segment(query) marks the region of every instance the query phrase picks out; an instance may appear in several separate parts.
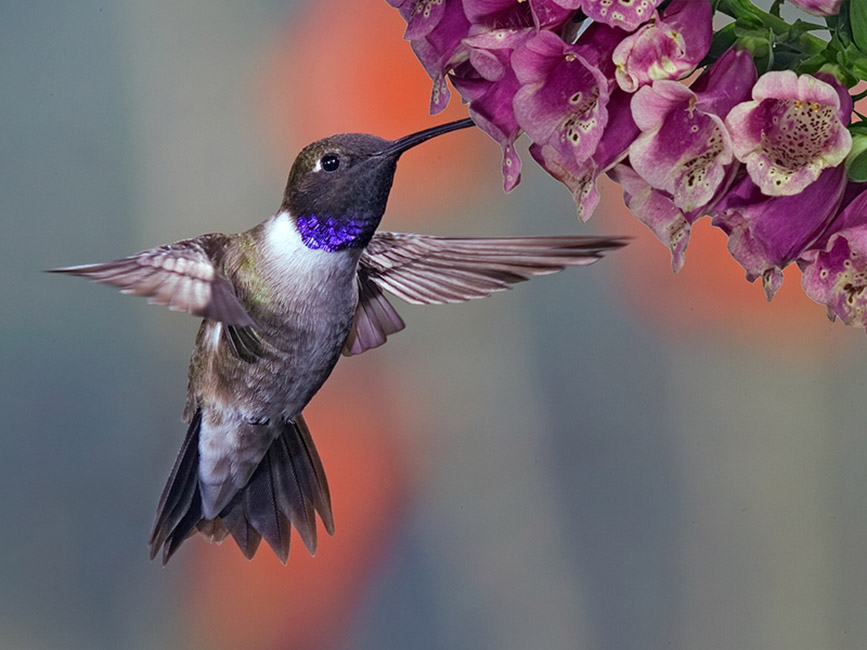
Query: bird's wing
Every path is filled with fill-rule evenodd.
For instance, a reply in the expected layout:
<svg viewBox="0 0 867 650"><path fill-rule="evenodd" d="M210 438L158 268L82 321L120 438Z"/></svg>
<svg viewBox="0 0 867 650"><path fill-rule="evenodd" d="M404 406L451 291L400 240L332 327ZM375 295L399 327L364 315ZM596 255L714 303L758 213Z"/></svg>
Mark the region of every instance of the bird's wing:
<svg viewBox="0 0 867 650"><path fill-rule="evenodd" d="M583 266L597 261L604 253L624 246L628 241L624 238L572 236L509 237L503 238L448 238L414 234L382 232L376 234L361 257L359 271L377 286L412 304L440 304L461 302L487 296L494 292L508 289L510 284L526 280L531 276L555 273L568 266Z"/></svg>
<svg viewBox="0 0 867 650"><path fill-rule="evenodd" d="M131 256L109 262L51 269L55 272L82 276L98 282L121 287L121 292L148 298L150 303L169 306L173 311L183 311L234 326L249 326L254 324L236 296L231 283L215 264L214 256L228 238L224 235L215 234L182 241L141 252Z"/></svg>
<svg viewBox="0 0 867 650"><path fill-rule="evenodd" d="M624 246L628 239L613 237L558 236L490 238L447 238L405 233L377 232L362 255L359 264L359 304L353 328L344 350L344 354L356 354L385 343L386 336L403 328L403 322L380 290L387 291L411 304L438 304L455 303L488 296L535 275L544 275L558 272L568 266L580 266L593 263L607 252Z"/></svg>
<svg viewBox="0 0 867 650"><path fill-rule="evenodd" d="M386 298L369 277L360 271L358 276L359 298L351 330L343 349L343 354L347 356L359 354L369 349L377 347L386 342L387 336L403 329L405 325L402 319Z"/></svg>

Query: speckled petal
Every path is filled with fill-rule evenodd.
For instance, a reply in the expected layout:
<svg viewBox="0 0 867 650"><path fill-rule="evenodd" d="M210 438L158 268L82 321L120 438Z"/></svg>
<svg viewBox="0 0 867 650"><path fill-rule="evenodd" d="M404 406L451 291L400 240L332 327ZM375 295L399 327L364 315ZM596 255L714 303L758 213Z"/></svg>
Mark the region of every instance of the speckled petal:
<svg viewBox="0 0 867 650"><path fill-rule="evenodd" d="M713 213L713 223L729 234L728 247L732 255L745 268L748 281L762 278L769 301L782 282L781 270L800 257L821 236L839 207L845 185L845 173L842 166L825 170L816 182L810 185L797 196L785 196L767 197L746 175L720 202Z"/></svg>
<svg viewBox="0 0 867 650"><path fill-rule="evenodd" d="M850 184L846 192L858 191L829 227L829 231L816 248L807 251L799 262L802 272L802 285L807 295L818 303L826 305L827 313L831 321L839 317L846 325L867 327L867 191L864 184Z"/></svg>
<svg viewBox="0 0 867 650"><path fill-rule="evenodd" d="M572 194L580 220L585 222L589 219L599 202L600 197L596 185L596 179L599 173L597 164L590 158L579 162L570 156L564 156L557 148L550 145L541 145L533 143L529 148L530 154L549 174L566 185Z"/></svg>
<svg viewBox="0 0 867 650"><path fill-rule="evenodd" d="M671 196L652 187L628 165L620 164L609 171L609 176L623 188L624 201L634 216L647 226L660 241L668 247L671 253L671 264L673 272L678 272L683 266L692 224L686 218L683 212L675 204Z"/></svg>
<svg viewBox="0 0 867 650"><path fill-rule="evenodd" d="M430 110L433 114L440 112L447 106L450 98L450 92L445 79L448 72L468 58L468 49L463 43L463 39L469 34L470 24L463 12L460 2L451 1L444 4L442 13L435 25L422 37L410 39L412 49L433 82Z"/></svg>
<svg viewBox="0 0 867 650"><path fill-rule="evenodd" d="M417 0L405 4L400 10L407 23L404 39L413 40L425 37L438 25L444 15L446 0Z"/></svg>
<svg viewBox="0 0 867 650"><path fill-rule="evenodd" d="M660 79L677 79L691 71L702 60L709 50L712 35L711 8L708 0L674 0L663 13L653 21L641 26L637 31L623 39L614 51L615 77L620 88L628 92L634 92L641 86Z"/></svg>
<svg viewBox="0 0 867 650"><path fill-rule="evenodd" d="M744 102L734 107L726 118L726 124L731 134L734 155L745 164L751 177L764 193L771 196L796 195L817 179L824 169L838 165L844 160L851 147L851 137L840 114L840 98L834 86L809 75L797 76L793 71L771 71L760 77L753 90L753 101Z"/></svg>
<svg viewBox="0 0 867 650"><path fill-rule="evenodd" d="M576 51L576 47L568 45L551 32L541 32L512 54L512 64L517 78L523 85L515 96L513 105L518 123L536 144L546 144L556 147L563 156L572 156L578 160L586 159L594 153L607 123L608 82L600 71L586 62Z"/></svg>
<svg viewBox="0 0 867 650"><path fill-rule="evenodd" d="M477 25L473 27L473 34L464 41L469 50L469 63L456 71L452 81L464 100L468 102L470 113L477 125L494 138L503 148L504 187L507 192L514 188L520 180L521 161L514 149L513 144L522 131L514 115L513 101L520 84L509 62L514 48L520 48L535 32L534 28L492 30ZM483 70L476 70L473 64L479 65Z"/></svg>
<svg viewBox="0 0 867 650"><path fill-rule="evenodd" d="M708 203L725 176L725 166L733 162L729 136L721 118L697 109L695 96L676 81L658 81L651 87L646 85L636 93L632 100L633 116L643 132L629 148L630 164L652 187L668 191L679 209L690 211Z"/></svg>
<svg viewBox="0 0 867 650"><path fill-rule="evenodd" d="M802 286L809 297L815 301L826 306L828 316L832 321L839 318L847 325L867 328L867 250L857 249L843 236L834 239L826 251L819 252L811 263L804 265L802 272Z"/></svg>
<svg viewBox="0 0 867 650"><path fill-rule="evenodd" d="M583 0L580 4L585 14L593 20L629 31L633 31L653 17L656 7L661 4L661 0Z"/></svg>

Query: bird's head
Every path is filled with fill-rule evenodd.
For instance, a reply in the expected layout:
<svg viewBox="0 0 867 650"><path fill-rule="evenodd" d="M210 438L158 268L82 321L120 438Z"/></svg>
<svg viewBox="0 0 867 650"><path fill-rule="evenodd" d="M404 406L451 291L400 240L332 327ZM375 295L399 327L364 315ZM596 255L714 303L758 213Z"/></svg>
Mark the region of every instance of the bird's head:
<svg viewBox="0 0 867 650"><path fill-rule="evenodd" d="M290 172L281 208L297 220L312 221L318 226L329 223L338 225L351 222L363 231L359 244L366 245L379 223L384 212L399 157L407 150L433 137L473 125L470 118L433 127L392 141L371 135L355 133L334 135L310 144L299 153Z"/></svg>

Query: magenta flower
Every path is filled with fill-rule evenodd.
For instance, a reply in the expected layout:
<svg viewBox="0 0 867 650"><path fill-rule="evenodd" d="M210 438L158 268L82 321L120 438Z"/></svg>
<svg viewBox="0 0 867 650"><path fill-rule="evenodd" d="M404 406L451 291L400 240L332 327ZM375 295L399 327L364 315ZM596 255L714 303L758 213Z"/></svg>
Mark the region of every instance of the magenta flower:
<svg viewBox="0 0 867 650"><path fill-rule="evenodd" d="M608 112L608 123L591 158L580 160L570 155L564 155L559 148L549 144L534 144L530 146L530 152L534 159L551 175L565 184L570 191L576 204L577 214L582 221L588 221L600 199L596 184L598 176L611 168L627 155L629 145L638 134L638 130L632 118L629 102L630 96L616 88L609 97L607 106Z"/></svg>
<svg viewBox="0 0 867 650"><path fill-rule="evenodd" d="M407 28L404 38L410 41L412 49L433 82L430 110L432 114L440 113L448 104L450 97L450 91L446 82L446 74L466 59L468 54L463 42L469 31L470 25L459 1L435 0L388 0L392 5L396 6L407 23Z"/></svg>
<svg viewBox="0 0 867 650"><path fill-rule="evenodd" d="M572 8L581 8L586 16L598 22L630 31L634 31L642 24L652 19L656 8L662 0L558 0L561 5Z"/></svg>
<svg viewBox="0 0 867 650"><path fill-rule="evenodd" d="M771 299L782 284L782 269L799 258L821 236L839 207L846 182L843 165L823 171L817 180L795 196L766 196L752 181L749 176L743 176L713 210L713 224L721 228L729 235L728 248L733 257L745 268L748 282L761 277L767 297Z"/></svg>
<svg viewBox="0 0 867 650"><path fill-rule="evenodd" d="M677 206L672 195L663 190L653 188L633 168L626 164L618 164L608 172L610 177L623 188L624 202L637 219L646 225L657 238L670 249L672 271L676 273L683 267L685 260L685 253L689 243L692 225L707 213L725 193L735 177L739 166L737 163L726 168L724 177L717 190L707 203L686 212Z"/></svg>
<svg viewBox="0 0 867 650"><path fill-rule="evenodd" d="M556 29L567 21L574 12L567 9L553 0L462 0L464 11L471 23L495 29L519 29L525 27L534 26L540 29Z"/></svg>
<svg viewBox="0 0 867 650"><path fill-rule="evenodd" d="M612 180L622 186L624 201L631 212L650 229L653 234L670 249L672 270L676 272L681 269L685 261L684 256L689 239L692 224L675 204L671 196L652 188L631 166L624 164L618 164L608 173Z"/></svg>
<svg viewBox="0 0 867 650"><path fill-rule="evenodd" d="M845 159L851 147L852 140L847 128L852 103L840 101L840 95L834 86L810 75L797 76L793 71L771 71L761 76L753 89L753 100L742 103L732 109L726 119L726 125L731 133L734 155L746 165L749 175L765 194L772 196L796 195L817 179L824 169L837 166Z"/></svg>
<svg viewBox="0 0 867 650"><path fill-rule="evenodd" d="M538 146L549 145L557 149L560 155L582 161L593 155L608 121L607 104L609 95L607 80L599 70L587 62L579 53L579 48L565 43L553 33L544 30L528 41L512 55L511 62L517 78L522 85L514 97L513 106L518 124Z"/></svg>
<svg viewBox="0 0 867 650"><path fill-rule="evenodd" d="M641 86L660 79L677 79L693 70L709 51L712 34L712 11L708 0L673 0L663 13L628 36L614 49L613 58L617 83L625 91L634 92Z"/></svg>
<svg viewBox="0 0 867 650"><path fill-rule="evenodd" d="M859 193L838 215L817 247L805 253L799 263L802 270L802 286L809 297L817 302L826 306L828 316L832 321L839 317L846 325L867 327L867 190L863 184L858 184Z"/></svg>
<svg viewBox="0 0 867 650"><path fill-rule="evenodd" d="M479 32L463 40L468 49L468 62L456 70L452 82L465 100L469 102L469 111L475 122L503 147L503 164L504 186L507 192L514 188L520 180L521 161L514 149L514 143L521 131L513 110L513 101L520 85L510 62L513 51L525 43L536 32L532 27L519 30L506 29L492 30L474 25L473 32Z"/></svg>
<svg viewBox="0 0 867 650"><path fill-rule="evenodd" d="M816 16L826 16L839 15L841 8L842 0L788 0L793 4L806 12Z"/></svg>
<svg viewBox="0 0 867 650"><path fill-rule="evenodd" d="M631 103L633 117L642 134L629 147L630 166L652 187L664 191L673 198L674 206L688 213L707 205L716 194L733 159L730 138L723 119L732 106L746 98L756 79L755 67L748 52L731 50L722 57L689 88L676 81L660 80L639 89Z"/></svg>
<svg viewBox="0 0 867 650"><path fill-rule="evenodd" d="M401 15L408 25L404 34L404 38L411 41L427 36L440 22L445 10L445 0L388 0L389 4L398 8Z"/></svg>

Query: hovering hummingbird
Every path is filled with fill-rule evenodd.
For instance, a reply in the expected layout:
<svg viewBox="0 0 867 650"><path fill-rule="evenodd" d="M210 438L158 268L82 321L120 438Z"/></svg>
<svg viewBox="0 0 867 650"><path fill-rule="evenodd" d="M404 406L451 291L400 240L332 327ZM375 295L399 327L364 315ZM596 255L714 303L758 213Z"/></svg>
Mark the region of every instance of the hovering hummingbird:
<svg viewBox="0 0 867 650"><path fill-rule="evenodd" d="M430 128L390 142L368 134L340 134L320 140L303 149L292 166L280 210L248 231L232 235L208 234L156 248L110 262L54 269L120 287L122 292L149 298L150 302L203 317L191 358L184 421L190 425L161 497L149 542L151 559L161 550L164 565L186 538L198 532L214 543L231 535L247 558L253 557L263 536L283 563L289 558L290 526L294 526L311 555L317 546L316 511L329 535L334 531L329 491L324 470L301 412L330 374L341 354L355 355L380 345L405 325L382 291L414 304L444 304L484 297L528 278L594 262L605 252L625 245L623 238L576 237L452 238L378 231L400 154L430 138L474 125L470 118Z"/></svg>

